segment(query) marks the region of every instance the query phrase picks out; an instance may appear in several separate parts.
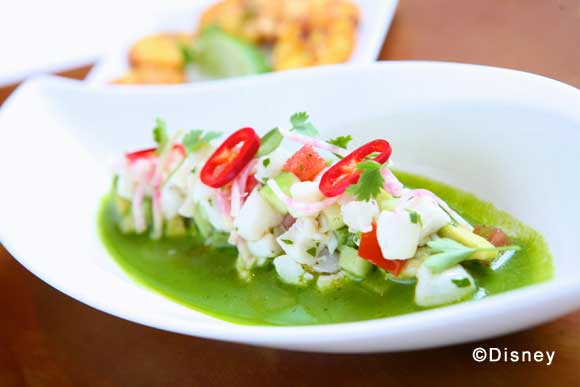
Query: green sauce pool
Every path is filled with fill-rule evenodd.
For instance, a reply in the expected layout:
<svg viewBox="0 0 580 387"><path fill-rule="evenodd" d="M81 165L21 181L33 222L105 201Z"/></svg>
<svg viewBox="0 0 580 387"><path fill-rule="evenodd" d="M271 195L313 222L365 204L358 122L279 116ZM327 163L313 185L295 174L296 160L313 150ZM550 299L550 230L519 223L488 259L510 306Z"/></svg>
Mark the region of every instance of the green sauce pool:
<svg viewBox="0 0 580 387"><path fill-rule="evenodd" d="M387 317L424 310L413 303L415 284L407 285L382 280L377 272L361 282L349 282L335 290L321 292L313 285L303 288L287 285L280 281L272 265L256 270L250 283L239 279L235 267L236 251L234 247L220 248L205 247L197 238L165 239L155 242L146 235L124 235L117 229L115 212L112 203L104 198L98 222L101 239L111 255L124 271L137 282L179 303L220 319L242 324L281 325L305 325L349 322ZM554 272L548 247L540 234L504 212L470 194L442 183L424 177L397 171L398 178L408 187L429 189L444 200L459 213L474 224L487 224L501 227L521 249L496 271L477 263L465 264L466 269L472 274L480 289L474 298L488 296L550 279Z"/></svg>

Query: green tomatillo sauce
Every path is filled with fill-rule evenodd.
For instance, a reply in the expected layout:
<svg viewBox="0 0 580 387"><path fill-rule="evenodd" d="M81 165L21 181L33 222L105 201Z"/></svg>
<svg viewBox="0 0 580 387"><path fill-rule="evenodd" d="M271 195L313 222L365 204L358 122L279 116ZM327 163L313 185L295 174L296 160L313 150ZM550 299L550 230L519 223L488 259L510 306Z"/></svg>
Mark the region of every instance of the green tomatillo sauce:
<svg viewBox="0 0 580 387"><path fill-rule="evenodd" d="M325 292L319 291L314 284L304 288L284 284L278 278L272 265L256 270L250 283L240 280L235 268L236 250L232 247L219 248L207 247L196 237L153 241L146 235L124 235L118 229L112 201L104 198L99 219L100 236L111 255L127 274L139 283L179 303L221 319L244 324L285 325L303 325L348 322L393 316L423 310L414 303L415 284L406 285L384 280L377 270L362 282L349 281L342 287ZM468 193L424 177L401 172L396 173L405 186L428 189L438 195L463 216L474 224L485 224L501 227L521 249L495 271L476 262L465 264L480 288L473 298L491 295L551 279L553 272L550 253L542 235L504 212Z"/></svg>

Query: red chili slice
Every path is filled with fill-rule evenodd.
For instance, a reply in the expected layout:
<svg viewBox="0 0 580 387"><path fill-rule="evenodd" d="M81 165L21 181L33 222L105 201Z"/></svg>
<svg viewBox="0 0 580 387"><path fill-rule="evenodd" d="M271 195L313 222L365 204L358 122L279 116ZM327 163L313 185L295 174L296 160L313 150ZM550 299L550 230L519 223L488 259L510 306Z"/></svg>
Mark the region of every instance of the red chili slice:
<svg viewBox="0 0 580 387"><path fill-rule="evenodd" d="M255 174L251 174L253 175L249 175L246 181L245 190L245 192L244 192L246 195L252 192L253 190L259 182L258 181L255 177Z"/></svg>
<svg viewBox="0 0 580 387"><path fill-rule="evenodd" d="M405 260L387 259L383 256L376 234L376 225L374 224L371 232L362 233L358 254L362 258L366 259L375 265L389 272L395 276L398 276L405 264Z"/></svg>
<svg viewBox="0 0 580 387"><path fill-rule="evenodd" d="M383 164L388 160L392 152L391 147L388 141L381 139L376 139L358 148L338 162L327 171L322 176L319 186L320 191L327 197L334 197L340 195L351 185L357 183L361 175L361 171L357 170L357 164L368 156L374 153L380 153L371 160Z"/></svg>
<svg viewBox="0 0 580 387"><path fill-rule="evenodd" d="M207 161L201 171L200 176L203 183L214 188L219 188L232 181L256 154L260 145L260 138L252 128L247 127L240 129L232 134L220 145Z"/></svg>
<svg viewBox="0 0 580 387"><path fill-rule="evenodd" d="M152 158L157 157L156 152L157 148L150 148L141 150L125 154L126 159L131 163L141 159L148 159ZM183 156L185 156L185 147L181 144L175 144L173 147L173 151L177 151Z"/></svg>

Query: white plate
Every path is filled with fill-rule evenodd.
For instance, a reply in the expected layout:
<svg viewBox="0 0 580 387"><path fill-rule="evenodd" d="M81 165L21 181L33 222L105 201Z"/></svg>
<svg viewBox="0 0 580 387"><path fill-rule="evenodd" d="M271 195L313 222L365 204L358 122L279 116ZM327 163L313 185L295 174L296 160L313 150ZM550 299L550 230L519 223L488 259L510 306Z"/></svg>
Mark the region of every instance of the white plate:
<svg viewBox="0 0 580 387"><path fill-rule="evenodd" d="M123 40L107 55L95 65L85 80L93 84L108 83L124 74L128 70L127 55L128 49L136 39L149 34L160 32L171 32L194 31L198 20L203 11L211 4L218 0L201 0L195 6L176 9L163 13L158 13L154 19L147 22L143 21L142 29ZM377 59L396 10L398 0L351 0L359 7L361 14L355 49L348 63L369 63Z"/></svg>
<svg viewBox="0 0 580 387"><path fill-rule="evenodd" d="M580 216L579 188L580 142L580 92L575 88L542 77L516 71L469 65L411 62L386 62L353 66L332 66L201 84L151 88L111 87L87 87L81 82L50 77L36 79L19 88L0 113L0 182L0 236L7 249L26 267L46 282L84 303L120 317L154 327L197 336L280 348L332 352L365 352L416 349L467 341L503 334L555 318L580 306L580 279L578 223ZM396 317L353 323L300 327L243 326L221 321L176 304L134 283L115 265L97 238L96 213L100 198L110 187L109 162L123 151L151 144L150 129L155 116L164 117L172 128L200 127L210 130L233 130L249 124L262 132L285 122L292 112L308 110L326 138L349 131L362 141L381 136L392 141L397 167L431 176L474 192L544 233L554 255L556 273L555 280L480 300Z"/></svg>

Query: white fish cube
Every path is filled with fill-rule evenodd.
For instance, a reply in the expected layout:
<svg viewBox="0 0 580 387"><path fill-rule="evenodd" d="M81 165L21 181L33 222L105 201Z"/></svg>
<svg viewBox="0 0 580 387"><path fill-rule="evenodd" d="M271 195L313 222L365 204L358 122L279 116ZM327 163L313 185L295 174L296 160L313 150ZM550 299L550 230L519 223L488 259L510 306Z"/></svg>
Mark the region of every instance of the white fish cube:
<svg viewBox="0 0 580 387"><path fill-rule="evenodd" d="M315 202L320 201L325 198L319 189L319 184L315 182L308 181L304 181L293 184L290 189L291 194L293 199L299 202Z"/></svg>
<svg viewBox="0 0 580 387"><path fill-rule="evenodd" d="M305 271L301 264L297 262L289 256L285 255L282 255L276 258L275 258L273 262L277 273L282 281L290 284L299 285L306 285L309 281L313 279L313 275Z"/></svg>
<svg viewBox="0 0 580 387"><path fill-rule="evenodd" d="M417 272L417 283L415 293L415 301L417 305L426 307L440 305L459 301L467 297L477 289L474 280L462 266L458 265L449 268L442 272L434 275L426 266L422 265Z"/></svg>
<svg viewBox="0 0 580 387"><path fill-rule="evenodd" d="M409 212L405 211L384 211L380 213L377 225L377 237L383 256L389 259L409 259L414 257L418 247L421 228L418 222L416 223L412 222Z"/></svg>
<svg viewBox="0 0 580 387"><path fill-rule="evenodd" d="M344 222L348 227L350 232L368 232L372 230L372 225L375 219L379 214L379 209L377 203L373 200L368 201L351 201L341 207L341 213Z"/></svg>
<svg viewBox="0 0 580 387"><path fill-rule="evenodd" d="M302 218L298 218L294 224L284 233L277 238L278 243L288 256L301 263L311 265L315 264L315 255L311 254L312 249L317 249L326 239L324 235L319 233L317 221L309 216Z"/></svg>
<svg viewBox="0 0 580 387"><path fill-rule="evenodd" d="M283 251L278 244L273 234L268 233L260 239L255 241L248 241L247 244L250 253L259 258L269 258L277 256Z"/></svg>
<svg viewBox="0 0 580 387"><path fill-rule="evenodd" d="M282 223L283 215L271 207L269 203L264 199L256 188L249 196L241 208L239 213L234 222L234 226L242 237L250 241L256 241L260 239L274 227Z"/></svg>
<svg viewBox="0 0 580 387"><path fill-rule="evenodd" d="M420 216L421 224L420 240L422 245L427 240L429 236L437 232L441 228L451 222L451 219L447 213L433 200L427 197L415 197L408 203L407 208L416 211Z"/></svg>

